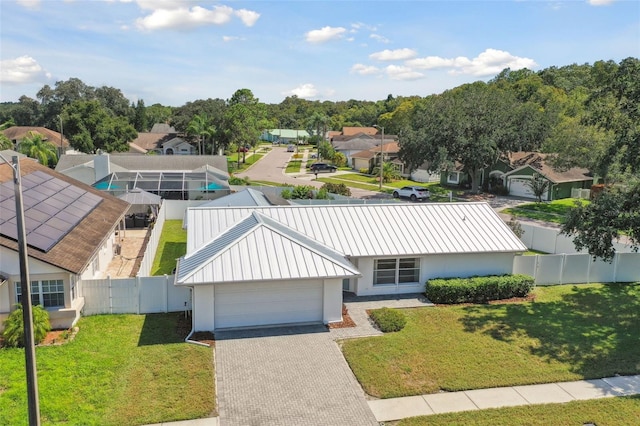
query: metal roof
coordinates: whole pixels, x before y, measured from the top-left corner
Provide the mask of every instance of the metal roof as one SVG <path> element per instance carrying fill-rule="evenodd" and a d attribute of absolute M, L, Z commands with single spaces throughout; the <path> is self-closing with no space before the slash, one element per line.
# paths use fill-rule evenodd
<path fill-rule="evenodd" d="M 368 205 L 283 206 L 232 208 L 191 208 L 187 210 L 188 226 L 187 254 L 205 245 L 254 211 L 259 212 L 306 236 L 347 256 L 358 257 L 406 256 L 415 255 L 467 253 L 514 252 L 526 251 L 526 247 L 486 202 L 472 203 L 401 203 Z"/>
<path fill-rule="evenodd" d="M 244 189 L 244 190 L 234 193 L 225 196 L 208 202 L 198 207 L 217 207 L 232 206 L 236 207 L 247 206 L 245 207 L 254 206 L 270 206 L 271 204 L 267 199 L 265 195 L 259 191 L 248 188 Z"/>
<path fill-rule="evenodd" d="M 261 280 L 282 280 L 320 278 L 340 278 L 360 275 L 353 265 L 341 254 L 297 232 L 258 212 L 253 212 L 207 244 L 179 260 L 176 276 L 176 285 L 208 284 L 222 282 L 241 282 Z"/>

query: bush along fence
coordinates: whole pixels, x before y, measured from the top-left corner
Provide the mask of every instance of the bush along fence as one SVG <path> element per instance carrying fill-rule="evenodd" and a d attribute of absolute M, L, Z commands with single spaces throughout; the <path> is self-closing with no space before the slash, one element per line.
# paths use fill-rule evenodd
<path fill-rule="evenodd" d="M 499 300 L 527 296 L 532 289 L 534 284 L 533 277 L 525 275 L 503 275 L 501 276 L 490 276 L 482 277 L 434 279 L 427 281 L 425 295 L 431 302 L 443 304 L 470 303 L 485 303 L 492 300 Z"/>

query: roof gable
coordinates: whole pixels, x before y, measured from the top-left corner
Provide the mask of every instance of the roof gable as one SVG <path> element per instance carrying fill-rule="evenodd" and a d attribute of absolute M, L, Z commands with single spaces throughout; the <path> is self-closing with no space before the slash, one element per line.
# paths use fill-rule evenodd
<path fill-rule="evenodd" d="M 340 278 L 360 274 L 343 255 L 257 212 L 253 212 L 237 224 L 196 251 L 180 259 L 177 272 L 176 282 L 185 285 L 189 284 L 227 282 L 240 282 L 258 280 L 281 280 L 319 278 Z M 242 259 L 246 260 L 246 265 L 242 266 Z"/>

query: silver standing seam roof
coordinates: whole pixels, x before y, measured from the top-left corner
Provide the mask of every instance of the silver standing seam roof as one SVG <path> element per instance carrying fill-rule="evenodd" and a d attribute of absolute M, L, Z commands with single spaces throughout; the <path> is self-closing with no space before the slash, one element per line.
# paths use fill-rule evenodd
<path fill-rule="evenodd" d="M 490 206 L 483 202 L 471 203 L 403 203 L 366 205 L 340 205 L 298 206 L 191 208 L 187 209 L 187 256 L 209 243 L 252 213 L 258 212 L 319 243 L 349 257 L 419 256 L 424 255 L 476 253 L 522 252 L 528 250 L 525 246 Z"/>
<path fill-rule="evenodd" d="M 309 279 L 314 278 L 343 278 L 361 275 L 356 268 L 341 254 L 258 212 L 253 212 L 236 224 L 199 249 L 186 255 L 179 260 L 176 275 L 176 284 L 185 285 L 273 280 Z"/>

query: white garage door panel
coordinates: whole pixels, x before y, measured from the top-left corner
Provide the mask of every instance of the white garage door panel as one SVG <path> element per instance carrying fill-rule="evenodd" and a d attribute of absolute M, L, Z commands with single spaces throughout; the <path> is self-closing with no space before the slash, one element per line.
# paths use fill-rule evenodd
<path fill-rule="evenodd" d="M 510 179 L 509 195 L 530 198 L 535 198 L 535 196 L 527 184 L 528 180 L 522 179 Z"/>
<path fill-rule="evenodd" d="M 216 285 L 214 301 L 215 329 L 224 328 L 306 322 L 318 322 L 323 320 L 323 288 L 321 280 L 312 282 L 300 282 L 284 283 L 280 282 L 268 283 L 220 284 Z"/>

